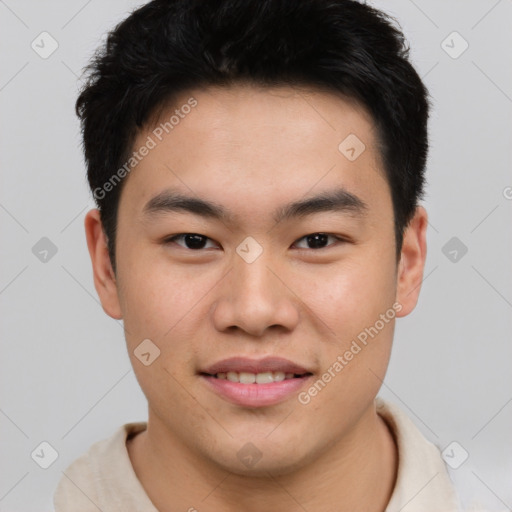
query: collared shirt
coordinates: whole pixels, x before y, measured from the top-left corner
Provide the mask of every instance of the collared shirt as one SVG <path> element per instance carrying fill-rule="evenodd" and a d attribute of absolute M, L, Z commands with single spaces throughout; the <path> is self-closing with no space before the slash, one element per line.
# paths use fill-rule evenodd
<path fill-rule="evenodd" d="M 132 422 L 119 427 L 112 436 L 93 444 L 86 453 L 74 461 L 66 468 L 54 494 L 55 512 L 112 512 L 116 511 L 158 512 L 146 493 L 133 468 L 126 445 L 127 438 L 133 436 L 147 428 L 147 422 Z M 454 487 L 438 448 L 426 439 L 402 410 L 395 405 L 378 397 L 375 402 L 377 412 L 386 422 L 395 439 L 398 450 L 398 466 L 396 483 L 392 495 L 384 512 L 455 512 L 459 510 L 458 503 Z"/>

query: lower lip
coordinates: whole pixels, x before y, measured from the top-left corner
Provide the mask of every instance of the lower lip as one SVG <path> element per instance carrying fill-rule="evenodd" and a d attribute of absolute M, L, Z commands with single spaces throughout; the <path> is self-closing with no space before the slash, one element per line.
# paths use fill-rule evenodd
<path fill-rule="evenodd" d="M 236 382 L 232 382 L 226 379 L 220 379 L 211 376 L 201 375 L 201 377 L 211 389 L 225 399 L 237 405 L 248 407 L 261 407 L 274 405 L 280 403 L 299 391 L 310 379 L 312 375 L 297 378 L 287 379 L 277 382 L 261 384 L 244 384 Z"/>

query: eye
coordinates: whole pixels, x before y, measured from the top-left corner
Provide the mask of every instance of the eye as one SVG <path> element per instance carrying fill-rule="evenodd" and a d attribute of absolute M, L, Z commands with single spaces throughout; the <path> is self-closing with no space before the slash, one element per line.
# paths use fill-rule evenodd
<path fill-rule="evenodd" d="M 311 244 L 313 247 L 306 247 L 306 249 L 310 248 L 317 249 L 322 249 L 326 247 L 327 240 L 328 242 L 329 237 L 340 242 L 346 241 L 340 237 L 339 237 L 325 233 L 313 233 L 302 238 L 298 241 L 305 240 L 307 244 Z M 304 249 L 304 247 L 299 247 L 300 249 Z"/>
<path fill-rule="evenodd" d="M 175 242 L 183 248 L 196 251 L 206 248 L 207 241 L 213 241 L 204 235 L 193 233 L 183 233 L 181 234 L 175 235 L 165 239 L 164 244 L 174 243 Z M 320 233 L 312 233 L 301 238 L 294 244 L 296 245 L 303 240 L 312 247 L 299 247 L 299 249 L 323 249 L 335 244 L 327 244 L 329 238 L 341 242 L 346 242 L 343 238 L 337 236 L 319 232 Z M 185 245 L 176 242 L 182 239 Z"/>
<path fill-rule="evenodd" d="M 206 241 L 210 239 L 206 236 L 194 233 L 184 233 L 182 234 L 178 234 L 164 240 L 165 244 L 173 242 L 177 240 L 182 240 L 186 243 L 184 248 L 194 250 L 200 250 L 205 248 Z M 179 245 L 183 247 L 180 243 Z"/>

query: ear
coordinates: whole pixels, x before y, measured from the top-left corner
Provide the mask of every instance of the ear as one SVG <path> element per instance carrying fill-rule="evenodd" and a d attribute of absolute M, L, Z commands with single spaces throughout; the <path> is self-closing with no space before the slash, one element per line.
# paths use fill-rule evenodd
<path fill-rule="evenodd" d="M 100 213 L 98 209 L 93 209 L 87 213 L 84 223 L 88 248 L 93 268 L 94 284 L 104 310 L 108 315 L 115 319 L 121 319 L 122 317 L 115 275 L 113 270 L 108 252 L 107 239 L 104 232 L 100 217 Z"/>
<path fill-rule="evenodd" d="M 396 317 L 402 317 L 408 315 L 416 306 L 422 284 L 424 268 L 426 259 L 426 234 L 428 222 L 428 216 L 426 211 L 422 206 L 418 206 L 414 216 L 404 233 L 403 242 L 397 276 L 397 289 L 396 300 L 402 305 L 402 309 L 397 313 Z"/>

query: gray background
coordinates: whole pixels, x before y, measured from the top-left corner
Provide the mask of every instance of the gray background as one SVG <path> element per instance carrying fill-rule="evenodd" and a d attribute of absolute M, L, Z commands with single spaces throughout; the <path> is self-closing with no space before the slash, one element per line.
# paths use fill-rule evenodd
<path fill-rule="evenodd" d="M 120 324 L 104 314 L 96 296 L 83 228 L 84 214 L 94 205 L 86 184 L 78 124 L 73 111 L 82 69 L 107 30 L 143 2 L 123 0 L 45 1 L 0 0 L 0 159 L 1 171 L 0 204 L 1 250 L 0 289 L 1 390 L 0 401 L 0 511 L 52 511 L 52 495 L 64 468 L 95 442 L 111 435 L 122 423 L 147 419 L 146 403 L 130 365 Z M 413 61 L 433 96 L 427 197 L 424 203 L 430 216 L 425 278 L 418 306 L 412 314 L 397 321 L 395 342 L 390 367 L 380 394 L 401 406 L 427 438 L 443 449 L 456 441 L 447 451 L 453 465 L 462 460 L 467 450 L 469 457 L 452 475 L 462 488 L 474 491 L 490 510 L 503 510 L 512 508 L 512 345 L 509 340 L 512 326 L 512 231 L 511 226 L 512 190 L 511 159 L 512 69 L 510 63 L 512 43 L 512 2 L 508 0 L 379 1 L 371 2 L 397 18 L 410 42 Z M 44 470 L 30 456 L 46 440 L 58 453 L 58 459 Z M 40 33 L 46 31 L 59 43 L 56 51 L 45 60 L 30 47 L 33 40 L 42 47 Z M 45 236 L 58 248 L 56 254 L 48 253 L 45 263 L 33 247 Z M 456 58 L 465 42 L 451 33 L 457 31 L 470 46 Z M 51 48 L 48 38 L 43 48 Z"/>

